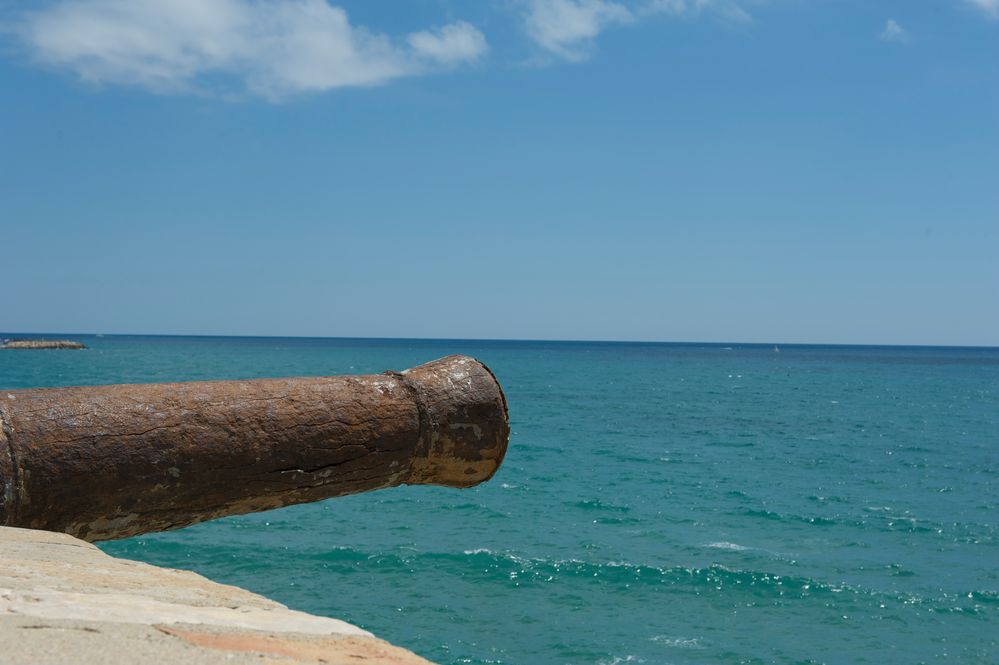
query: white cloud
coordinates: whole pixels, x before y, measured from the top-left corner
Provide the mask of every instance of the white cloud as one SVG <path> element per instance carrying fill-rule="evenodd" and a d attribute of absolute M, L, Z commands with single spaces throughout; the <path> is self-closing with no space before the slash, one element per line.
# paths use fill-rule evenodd
<path fill-rule="evenodd" d="M 408 38 L 408 42 L 414 51 L 426 57 L 448 65 L 458 64 L 479 58 L 488 48 L 483 34 L 473 26 L 465 22 L 456 22 L 434 31 L 423 31 L 411 34 Z"/>
<path fill-rule="evenodd" d="M 990 18 L 995 19 L 999 19 L 999 0 L 966 0 L 966 2 L 977 8 Z"/>
<path fill-rule="evenodd" d="M 886 21 L 884 28 L 879 37 L 882 41 L 889 42 L 904 42 L 908 41 L 909 36 L 907 31 L 898 23 L 892 19 Z"/>
<path fill-rule="evenodd" d="M 645 13 L 665 13 L 680 17 L 696 17 L 705 13 L 710 12 L 725 20 L 737 23 L 752 23 L 752 16 L 736 2 L 727 0 L 650 0 L 645 8 Z"/>
<path fill-rule="evenodd" d="M 526 32 L 537 44 L 550 53 L 575 62 L 586 58 L 593 39 L 608 25 L 626 23 L 633 20 L 633 15 L 625 6 L 608 0 L 529 0 L 525 20 Z"/>
<path fill-rule="evenodd" d="M 593 41 L 600 33 L 610 26 L 630 23 L 655 15 L 664 14 L 676 17 L 695 18 L 706 13 L 711 13 L 724 20 L 735 23 L 751 23 L 753 18 L 734 0 L 639 0 L 627 4 L 610 0 L 522 0 L 525 7 L 525 31 L 537 45 L 549 53 L 571 61 L 579 61 L 585 59 L 591 50 Z"/>
<path fill-rule="evenodd" d="M 452 66 L 477 59 L 487 50 L 485 38 L 475 27 L 460 21 L 435 30 L 414 33 L 401 43 L 350 23 L 346 11 L 323 0 L 291 0 L 281 3 L 258 0 L 63 0 L 23 15 L 15 30 L 36 60 L 49 66 L 67 69 L 90 83 L 135 85 L 158 92 L 217 92 L 221 86 L 277 100 L 293 95 L 350 86 L 374 86 L 402 76 L 422 74 L 441 66 Z"/>

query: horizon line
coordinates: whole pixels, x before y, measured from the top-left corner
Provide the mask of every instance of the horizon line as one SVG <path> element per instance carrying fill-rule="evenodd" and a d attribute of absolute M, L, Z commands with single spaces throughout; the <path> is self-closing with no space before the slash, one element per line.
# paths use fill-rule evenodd
<path fill-rule="evenodd" d="M 411 337 L 328 335 L 264 335 L 141 333 L 24 332 L 0 331 L 0 336 L 15 335 L 20 336 L 29 335 L 79 337 L 170 337 L 258 339 L 308 339 L 446 342 L 509 342 L 542 343 L 605 344 L 694 345 L 731 346 L 807 346 L 881 348 L 922 348 L 999 350 L 999 345 L 959 344 L 923 344 L 819 342 L 782 342 L 778 341 L 756 342 L 741 341 L 635 340 L 591 339 L 511 338 Z"/>

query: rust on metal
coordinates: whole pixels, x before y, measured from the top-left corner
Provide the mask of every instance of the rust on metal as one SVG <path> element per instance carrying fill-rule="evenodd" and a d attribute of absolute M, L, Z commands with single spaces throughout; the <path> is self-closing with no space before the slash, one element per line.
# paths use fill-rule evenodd
<path fill-rule="evenodd" d="M 471 357 L 450 356 L 404 371 L 373 375 L 34 389 L 0 392 L 0 525 L 62 531 L 91 542 L 177 528 L 217 517 L 242 514 L 404 484 L 429 484 L 468 488 L 490 478 L 501 464 L 509 438 L 507 406 L 501 387 L 487 367 Z"/>

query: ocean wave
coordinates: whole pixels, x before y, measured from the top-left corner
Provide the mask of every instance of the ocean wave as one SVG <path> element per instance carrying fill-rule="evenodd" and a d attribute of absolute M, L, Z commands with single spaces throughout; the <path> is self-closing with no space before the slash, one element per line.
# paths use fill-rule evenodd
<path fill-rule="evenodd" d="M 819 516 L 808 517 L 795 514 L 782 513 L 763 509 L 748 509 L 740 512 L 741 515 L 766 519 L 776 521 L 785 521 L 798 522 L 820 526 L 831 526 L 844 523 L 843 521 L 838 519 Z M 857 521 L 853 521 L 854 525 L 862 524 L 862 522 Z"/>
<path fill-rule="evenodd" d="M 342 577 L 367 574 L 435 579 L 443 585 L 461 581 L 485 589 L 534 588 L 546 592 L 588 597 L 602 587 L 605 592 L 636 594 L 651 600 L 663 594 L 708 598 L 734 606 L 774 606 L 805 601 L 822 606 L 863 608 L 885 619 L 903 620 L 899 613 L 915 611 L 956 619 L 993 622 L 999 618 L 999 590 L 986 588 L 937 592 L 928 596 L 887 588 L 874 588 L 800 575 L 789 575 L 755 567 L 735 567 L 716 564 L 699 567 L 654 565 L 623 560 L 596 561 L 571 558 L 533 557 L 510 551 L 498 551 L 482 546 L 454 552 L 432 552 L 409 547 L 382 551 L 340 545 L 300 554 L 302 563 L 323 569 L 321 574 Z M 284 552 L 284 547 L 258 547 L 235 554 L 234 547 L 203 543 L 197 549 L 198 571 L 211 577 L 225 571 L 224 579 L 232 581 L 241 575 L 258 577 L 278 568 Z M 145 546 L 140 539 L 122 542 L 112 549 L 125 556 Z M 163 551 L 159 557 L 143 553 L 146 560 L 163 565 L 177 565 L 169 560 L 181 553 Z M 743 545 L 718 540 L 705 546 L 736 551 Z M 912 575 L 910 571 L 895 563 L 887 568 L 892 577 Z M 156 544 L 165 550 L 183 547 L 180 543 L 160 542 Z M 189 545 L 185 563 L 193 564 Z M 679 638 L 661 637 L 660 642 Z"/>
<path fill-rule="evenodd" d="M 810 599 L 831 602 L 833 598 L 849 595 L 859 599 L 866 598 L 882 607 L 887 604 L 919 606 L 930 612 L 978 616 L 995 613 L 999 608 L 999 591 L 981 590 L 964 593 L 945 593 L 938 597 L 924 597 L 893 591 L 871 589 L 849 584 L 824 581 L 805 576 L 787 575 L 764 570 L 740 569 L 717 564 L 700 567 L 671 566 L 665 567 L 621 561 L 594 562 L 574 559 L 535 558 L 508 552 L 497 552 L 487 548 L 473 548 L 457 553 L 407 551 L 403 552 L 366 553 L 346 548 L 337 548 L 324 553 L 320 558 L 348 566 L 376 566 L 408 572 L 443 570 L 463 578 L 474 578 L 477 583 L 497 583 L 524 586 L 550 584 L 599 584 L 635 589 L 668 588 L 675 592 L 703 595 L 715 593 L 743 595 L 755 598 L 755 602 L 771 602 Z M 714 543 L 718 545 L 742 547 L 733 543 Z"/>
<path fill-rule="evenodd" d="M 780 522 L 798 523 L 824 527 L 836 526 L 883 532 L 896 532 L 918 534 L 936 534 L 949 536 L 955 542 L 987 543 L 995 541 L 999 535 L 995 525 L 967 522 L 940 523 L 906 514 L 899 514 L 890 507 L 884 506 L 867 506 L 863 509 L 864 515 L 855 517 L 839 514 L 831 516 L 812 516 L 782 512 L 759 508 L 730 511 L 732 515 L 751 517 Z"/>
<path fill-rule="evenodd" d="M 638 525 L 643 523 L 641 519 L 632 517 L 623 517 L 601 516 L 592 519 L 592 523 L 596 524 L 611 525 Z"/>
<path fill-rule="evenodd" d="M 603 660 L 599 661 L 598 665 L 619 665 L 623 663 L 629 663 L 633 662 L 638 663 L 642 663 L 646 662 L 642 658 L 632 655 L 627 655 L 625 656 L 614 656 L 609 660 Z"/>
<path fill-rule="evenodd" d="M 846 499 L 838 496 L 810 495 L 807 498 L 808 500 L 820 503 L 846 503 Z"/>
<path fill-rule="evenodd" d="M 721 541 L 706 544 L 705 547 L 716 549 L 735 551 L 746 551 L 751 549 L 751 548 L 731 542 Z"/>
<path fill-rule="evenodd" d="M 630 507 L 621 505 L 617 505 L 609 502 L 598 499 L 589 499 L 587 500 L 582 500 L 569 504 L 577 508 L 585 510 L 590 510 L 609 511 L 622 513 L 626 513 L 630 511 Z"/>
<path fill-rule="evenodd" d="M 968 593 L 968 598 L 974 600 L 979 603 L 994 605 L 999 605 L 999 591 L 991 590 L 985 591 L 973 591 Z"/>
<path fill-rule="evenodd" d="M 698 649 L 702 648 L 699 638 L 694 638 L 672 637 L 664 635 L 657 635 L 650 638 L 650 641 L 658 643 L 669 647 L 691 649 Z"/>

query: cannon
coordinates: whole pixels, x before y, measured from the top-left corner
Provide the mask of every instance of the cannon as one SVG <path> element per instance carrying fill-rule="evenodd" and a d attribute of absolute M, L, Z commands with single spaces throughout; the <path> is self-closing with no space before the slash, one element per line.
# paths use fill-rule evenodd
<path fill-rule="evenodd" d="M 498 381 L 487 367 L 471 357 L 450 356 L 400 372 L 370 375 L 124 385 L 0 391 L 0 525 L 64 532 L 88 541 L 107 540 L 178 528 L 218 517 L 243 514 L 405 484 L 428 484 L 464 488 L 492 478 L 505 456 L 509 435 L 507 403 Z"/>

